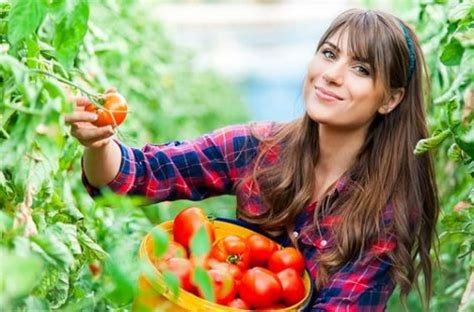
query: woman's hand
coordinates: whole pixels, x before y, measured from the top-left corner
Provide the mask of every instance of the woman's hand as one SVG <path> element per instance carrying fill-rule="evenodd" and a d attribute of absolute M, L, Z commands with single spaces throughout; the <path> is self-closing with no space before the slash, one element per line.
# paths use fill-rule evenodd
<path fill-rule="evenodd" d="M 70 98 L 75 104 L 75 110 L 73 113 L 65 115 L 64 119 L 66 123 L 71 125 L 71 135 L 75 137 L 84 147 L 99 148 L 106 146 L 109 142 L 110 143 L 115 132 L 112 126 L 97 127 L 91 123 L 97 120 L 98 115 L 94 113 L 85 111 L 85 107 L 91 103 L 87 97 L 80 96 Z M 105 93 L 116 92 L 115 88 L 109 88 Z"/>

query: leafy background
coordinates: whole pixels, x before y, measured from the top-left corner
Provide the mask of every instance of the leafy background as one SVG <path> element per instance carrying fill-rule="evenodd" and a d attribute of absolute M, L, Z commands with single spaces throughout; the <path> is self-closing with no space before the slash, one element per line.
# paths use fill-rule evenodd
<path fill-rule="evenodd" d="M 160 24 L 149 16 L 146 4 L 133 0 L 97 1 L 77 0 L 0 0 L 0 211 L 0 305 L 8 310 L 129 310 L 137 291 L 137 278 L 141 264 L 136 260 L 139 241 L 155 224 L 174 217 L 181 208 L 197 204 L 189 201 L 168 202 L 146 205 L 141 198 L 121 197 L 109 193 L 95 202 L 87 195 L 80 181 L 80 159 L 83 149 L 70 135 L 62 116 L 73 109 L 65 91 L 67 84 L 74 94 L 79 92 L 72 84 L 93 93 L 99 93 L 109 86 L 116 86 L 128 100 L 131 112 L 118 134 L 119 138 L 131 145 L 192 138 L 219 127 L 250 120 L 244 104 L 235 88 L 214 72 L 198 70 L 192 66 L 193 52 L 174 45 L 167 37 Z M 469 310 L 474 300 L 466 296 L 460 304 L 473 268 L 474 230 L 474 197 L 473 54 L 474 32 L 473 28 L 474 4 L 470 1 L 425 1 L 417 3 L 397 0 L 398 15 L 414 25 L 422 42 L 431 78 L 431 104 L 429 108 L 429 121 L 432 138 L 419 143 L 415 152 L 422 153 L 432 148 L 435 157 L 442 209 L 438 230 L 440 234 L 439 263 L 434 272 L 433 311 Z M 230 217 L 235 215 L 235 199 L 229 195 L 206 200 L 199 203 L 209 214 Z M 415 311 L 423 309 L 419 299 L 413 291 L 408 300 L 409 309 Z M 396 293 L 389 302 L 389 310 L 397 311 L 401 308 Z M 367 7 L 376 6 L 375 1 L 364 1 Z"/>

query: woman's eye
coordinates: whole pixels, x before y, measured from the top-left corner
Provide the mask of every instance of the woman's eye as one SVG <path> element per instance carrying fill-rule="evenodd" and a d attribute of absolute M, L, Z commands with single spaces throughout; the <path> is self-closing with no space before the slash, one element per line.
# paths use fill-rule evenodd
<path fill-rule="evenodd" d="M 366 68 L 363 66 L 362 66 L 359 65 L 355 67 L 356 71 L 364 75 L 368 75 L 366 76 L 370 75 L 370 71 Z"/>
<path fill-rule="evenodd" d="M 325 49 L 323 51 L 322 49 L 322 54 L 323 54 L 325 58 L 331 59 L 335 58 L 335 56 L 333 52 L 329 50 Z"/>

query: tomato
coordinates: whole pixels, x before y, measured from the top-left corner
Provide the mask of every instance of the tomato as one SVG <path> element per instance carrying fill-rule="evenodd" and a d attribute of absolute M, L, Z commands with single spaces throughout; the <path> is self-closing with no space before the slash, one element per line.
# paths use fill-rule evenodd
<path fill-rule="evenodd" d="M 88 266 L 90 271 L 94 277 L 99 276 L 102 270 L 102 269 L 99 263 L 95 262 L 88 264 Z"/>
<path fill-rule="evenodd" d="M 191 239 L 200 228 L 204 226 L 208 234 L 211 245 L 215 239 L 215 234 L 213 226 L 207 217 L 203 209 L 198 207 L 189 207 L 180 212 L 175 218 L 173 224 L 173 230 L 174 240 L 179 243 L 189 251 Z"/>
<path fill-rule="evenodd" d="M 256 233 L 249 235 L 246 239 L 246 243 L 250 250 L 250 267 L 259 266 L 266 267 L 270 257 L 274 252 L 278 250 L 278 245 L 270 239 L 267 238 L 262 235 Z"/>
<path fill-rule="evenodd" d="M 286 307 L 288 307 L 283 304 L 279 302 L 278 302 L 274 304 L 270 307 L 266 309 L 262 310 L 259 311 L 261 312 L 271 312 L 286 308 Z"/>
<path fill-rule="evenodd" d="M 242 279 L 243 274 L 242 270 L 236 265 L 225 262 L 213 262 L 212 259 L 208 262 L 209 267 L 213 269 L 222 270 L 229 273 L 233 277 L 237 287 L 240 285 L 241 277 Z"/>
<path fill-rule="evenodd" d="M 241 280 L 238 290 L 240 297 L 254 308 L 269 308 L 281 298 L 282 287 L 276 275 L 272 272 L 264 268 L 258 267 L 254 267 L 245 272 Z"/>
<path fill-rule="evenodd" d="M 250 255 L 250 251 L 247 245 L 245 240 L 241 237 L 234 235 L 228 235 L 217 241 L 212 248 L 210 253 L 210 257 L 219 261 L 237 265 L 241 270 L 246 270 L 249 264 Z"/>
<path fill-rule="evenodd" d="M 222 270 L 216 269 L 212 269 L 208 271 L 210 277 L 214 288 L 214 292 L 217 304 L 226 304 L 232 301 L 235 297 L 237 293 L 237 289 L 233 278 L 231 274 Z M 201 292 L 201 290 L 198 291 Z"/>
<path fill-rule="evenodd" d="M 188 291 L 194 291 L 194 286 L 191 282 L 191 278 L 193 269 L 193 267 L 190 260 L 185 258 L 170 258 L 165 262 L 166 266 L 165 265 L 164 270 L 175 274 L 179 281 L 180 287 Z"/>
<path fill-rule="evenodd" d="M 289 268 L 279 272 L 277 276 L 282 286 L 282 300 L 286 305 L 290 306 L 295 304 L 301 301 L 305 296 L 305 288 L 303 280 L 296 270 Z"/>
<path fill-rule="evenodd" d="M 305 261 L 303 256 L 298 250 L 293 247 L 287 247 L 273 253 L 269 260 L 268 264 L 268 268 L 273 272 L 277 273 L 287 268 L 292 268 L 296 270 L 300 276 L 303 274 L 305 267 Z"/>
<path fill-rule="evenodd" d="M 166 268 L 166 261 L 172 258 L 187 258 L 187 253 L 184 247 L 180 244 L 174 241 L 170 241 L 166 253 L 162 256 L 158 258 L 155 254 L 154 248 L 155 248 L 153 239 L 152 238 L 147 241 L 146 245 L 147 251 L 149 258 L 154 265 L 157 269 L 162 270 Z"/>
<path fill-rule="evenodd" d="M 248 310 L 250 309 L 250 305 L 240 298 L 236 298 L 227 304 L 227 306 L 232 307 L 237 309 L 241 309 Z"/>
<path fill-rule="evenodd" d="M 118 126 L 123 123 L 127 115 L 128 106 L 124 97 L 120 94 L 116 92 L 109 92 L 104 95 L 102 109 L 93 104 L 90 104 L 85 107 L 86 111 L 95 113 L 99 116 L 97 120 L 92 123 L 98 127 L 110 125 L 114 127 Z"/>

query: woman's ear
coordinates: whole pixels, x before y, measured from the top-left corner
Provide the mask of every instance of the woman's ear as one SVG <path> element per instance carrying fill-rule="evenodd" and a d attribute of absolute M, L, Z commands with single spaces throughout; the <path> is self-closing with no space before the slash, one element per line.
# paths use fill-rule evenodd
<path fill-rule="evenodd" d="M 403 88 L 392 89 L 390 96 L 385 104 L 381 106 L 377 111 L 381 114 L 387 114 L 389 113 L 397 107 L 402 100 L 405 94 L 405 89 Z"/>

